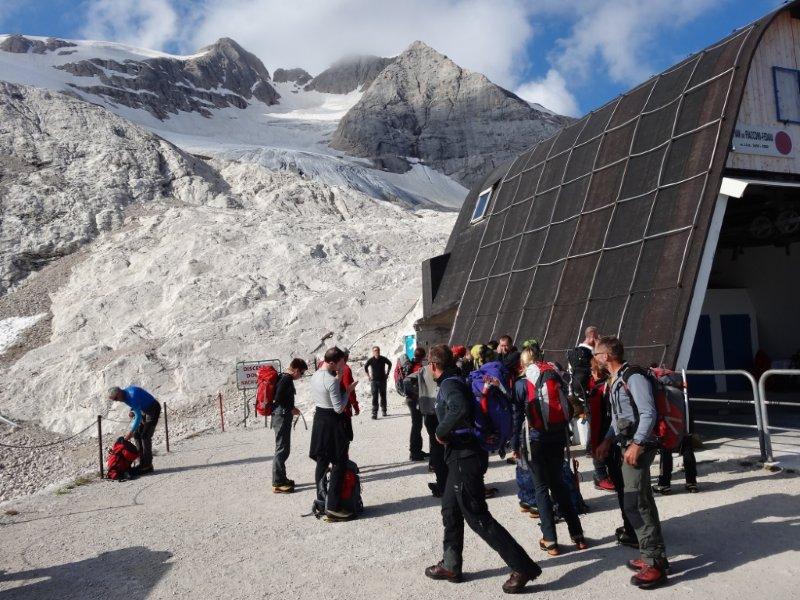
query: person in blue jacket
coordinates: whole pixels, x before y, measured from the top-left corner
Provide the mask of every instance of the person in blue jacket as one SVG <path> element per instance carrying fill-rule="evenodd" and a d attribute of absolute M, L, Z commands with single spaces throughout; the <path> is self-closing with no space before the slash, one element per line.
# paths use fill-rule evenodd
<path fill-rule="evenodd" d="M 133 417 L 128 433 L 123 437 L 128 441 L 133 437 L 139 453 L 139 474 L 149 473 L 153 471 L 152 456 L 152 437 L 157 425 L 161 411 L 161 405 L 152 395 L 142 388 L 134 386 L 130 386 L 123 389 L 118 387 L 111 387 L 108 391 L 108 398 L 113 401 L 123 402 L 130 407 Z"/>

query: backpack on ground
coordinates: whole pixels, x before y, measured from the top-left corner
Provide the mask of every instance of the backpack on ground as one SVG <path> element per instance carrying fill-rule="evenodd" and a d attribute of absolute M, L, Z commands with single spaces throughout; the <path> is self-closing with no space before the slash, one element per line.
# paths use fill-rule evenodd
<path fill-rule="evenodd" d="M 509 382 L 509 372 L 501 361 L 492 361 L 471 372 L 467 379 L 475 404 L 474 416 L 475 420 L 474 433 L 484 450 L 491 453 L 498 451 L 506 445 L 513 435 L 512 406 L 509 397 L 494 385 L 488 387 L 488 393 L 484 393 L 485 378 L 497 378 L 506 390 L 510 389 Z"/>
<path fill-rule="evenodd" d="M 274 400 L 279 374 L 273 365 L 261 365 L 257 372 L 257 388 L 255 404 L 255 409 L 258 415 L 263 416 L 270 416 L 274 409 Z"/>
<path fill-rule="evenodd" d="M 568 452 L 566 459 L 562 465 L 562 479 L 569 493 L 570 500 L 577 514 L 585 514 L 589 512 L 589 508 L 584 500 L 580 491 L 580 476 L 578 470 L 577 460 L 571 458 Z M 561 518 L 563 518 L 562 512 L 556 507 L 556 514 Z"/>
<path fill-rule="evenodd" d="M 566 431 L 570 418 L 569 405 L 564 389 L 564 382 L 558 371 L 548 363 L 535 363 L 539 370 L 539 374 L 535 383 L 526 375 L 527 397 L 527 415 L 531 427 L 539 431 Z"/>
<path fill-rule="evenodd" d="M 408 357 L 404 354 L 402 354 L 396 359 L 393 374 L 396 392 L 404 397 L 407 395 L 404 386 L 404 380 L 407 374 L 404 371 L 404 367 L 409 361 Z"/>
<path fill-rule="evenodd" d="M 354 519 L 363 512 L 364 508 L 361 492 L 361 484 L 358 465 L 350 460 L 346 460 L 339 495 L 340 502 L 339 510 L 351 513 L 350 519 Z M 317 491 L 317 497 L 312 504 L 312 513 L 318 520 L 326 515 L 326 509 L 329 486 L 329 474 L 325 473 Z"/>
<path fill-rule="evenodd" d="M 683 379 L 680 374 L 666 369 L 645 369 L 635 366 L 628 366 L 622 375 L 623 384 L 629 395 L 628 380 L 634 374 L 640 374 L 646 377 L 651 386 L 657 412 L 657 419 L 652 433 L 661 448 L 670 451 L 676 451 L 680 446 L 686 433 L 686 402 Z M 635 402 L 632 404 L 636 413 Z"/>
<path fill-rule="evenodd" d="M 139 456 L 136 446 L 123 437 L 119 437 L 109 451 L 107 461 L 107 479 L 120 481 L 130 477 L 131 465 Z"/>

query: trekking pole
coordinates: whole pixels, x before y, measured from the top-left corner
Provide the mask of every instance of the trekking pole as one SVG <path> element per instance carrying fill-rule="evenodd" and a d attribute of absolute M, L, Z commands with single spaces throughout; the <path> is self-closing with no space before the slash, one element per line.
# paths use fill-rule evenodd
<path fill-rule="evenodd" d="M 164 423 L 165 427 L 166 449 L 167 454 L 170 452 L 169 437 L 168 420 L 168 415 L 167 404 L 168 403 L 164 402 Z"/>
<path fill-rule="evenodd" d="M 223 402 L 223 398 L 221 392 L 219 392 L 218 395 L 219 408 L 221 425 L 221 431 L 223 432 L 225 431 L 224 422 Z"/>
<path fill-rule="evenodd" d="M 99 470 L 100 478 L 103 479 L 104 477 L 103 453 L 102 440 L 102 416 L 98 414 L 97 419 L 98 442 L 99 454 Z"/>

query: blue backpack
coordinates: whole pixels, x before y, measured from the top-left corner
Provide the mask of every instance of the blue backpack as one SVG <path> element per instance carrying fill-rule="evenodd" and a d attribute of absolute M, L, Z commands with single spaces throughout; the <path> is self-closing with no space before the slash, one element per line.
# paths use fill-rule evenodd
<path fill-rule="evenodd" d="M 497 452 L 506 445 L 513 435 L 512 412 L 512 405 L 509 397 L 505 395 L 495 386 L 490 386 L 485 406 L 483 400 L 484 377 L 497 378 L 506 390 L 510 392 L 509 383 L 509 370 L 499 361 L 493 361 L 485 364 L 479 368 L 471 372 L 467 378 L 467 382 L 471 390 L 475 404 L 474 408 L 475 424 L 473 433 L 478 439 L 482 448 L 490 453 Z"/>

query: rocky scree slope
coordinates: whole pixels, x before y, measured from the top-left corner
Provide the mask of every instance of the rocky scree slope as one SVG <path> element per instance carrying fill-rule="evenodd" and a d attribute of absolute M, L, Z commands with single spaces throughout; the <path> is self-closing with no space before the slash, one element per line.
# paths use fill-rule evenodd
<path fill-rule="evenodd" d="M 341 120 L 331 142 L 332 147 L 355 155 L 369 158 L 388 169 L 400 172 L 409 169 L 407 158 L 418 159 L 469 187 L 478 181 L 494 168 L 514 157 L 536 142 L 548 136 L 568 122 L 567 118 L 537 110 L 512 93 L 494 84 L 483 75 L 463 69 L 446 57 L 420 41 L 414 43 L 378 75 L 359 101 Z"/>
<path fill-rule="evenodd" d="M 58 93 L 0 83 L 0 134 L 3 282 L 0 318 L 26 316 L 25 307 L 48 313 L 45 330 L 12 351 L 13 361 L 0 360 L 0 415 L 34 422 L 57 432 L 76 432 L 110 409 L 103 396 L 108 385 L 140 383 L 178 410 L 198 405 L 221 390 L 230 398 L 237 398 L 232 372 L 237 359 L 309 357 L 327 331 L 336 332 L 330 343 L 349 345 L 371 330 L 394 323 L 393 327 L 366 336 L 354 350 L 363 352 L 373 341 L 393 342 L 401 320 L 417 303 L 420 284 L 419 262 L 442 251 L 455 214 L 410 210 L 354 191 L 264 169 L 256 164 L 198 160 L 104 109 Z M 40 295 L 45 290 L 48 303 L 35 303 L 26 294 Z M 125 419 L 119 408 L 111 418 Z"/>
<path fill-rule="evenodd" d="M 203 162 L 181 151 L 164 140 L 101 108 L 63 94 L 0 81 L 0 250 L 0 296 L 15 283 L 54 259 L 71 253 L 103 232 L 119 226 L 123 219 L 125 208 L 134 203 L 166 201 L 225 206 L 236 200 L 227 191 L 227 185 Z"/>

